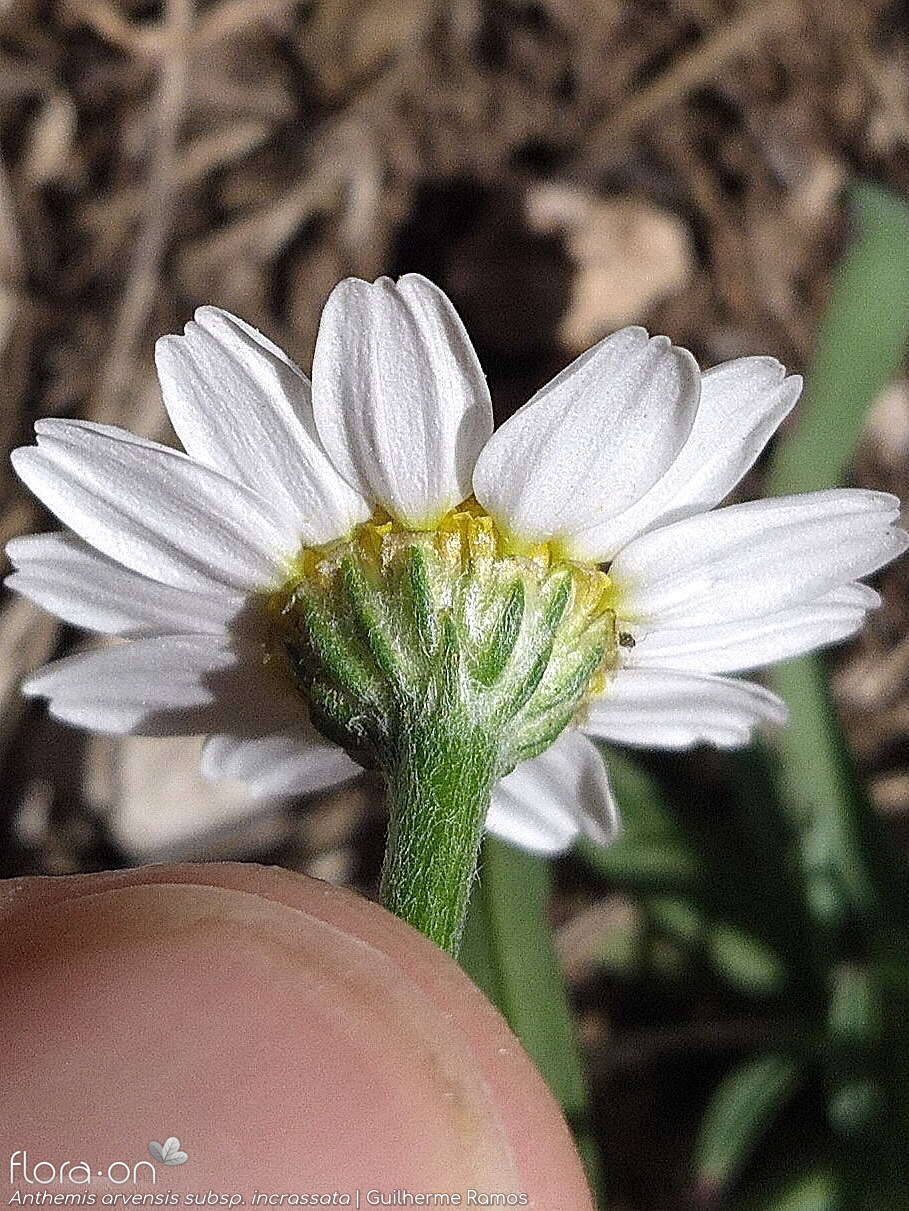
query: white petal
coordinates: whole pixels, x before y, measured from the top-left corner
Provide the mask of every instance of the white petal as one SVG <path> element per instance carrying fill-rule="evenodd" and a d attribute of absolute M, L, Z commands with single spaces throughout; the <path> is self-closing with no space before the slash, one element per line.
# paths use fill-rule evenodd
<path fill-rule="evenodd" d="M 907 549 L 909 537 L 896 526 L 899 504 L 895 497 L 883 493 L 842 489 L 757 501 L 729 507 L 675 523 L 635 539 L 617 555 L 609 570 L 621 598 L 620 613 L 632 620 L 679 627 L 757 617 L 811 601 L 839 585 L 872 572 Z"/>
<path fill-rule="evenodd" d="M 245 597 L 225 590 L 203 593 L 166 586 L 129 571 L 101 555 L 73 535 L 47 533 L 14 539 L 5 550 L 16 570 L 4 584 L 73 625 L 104 633 L 135 638 L 166 634 L 223 634 L 227 624 L 243 609 Z"/>
<path fill-rule="evenodd" d="M 139 573 L 175 587 L 211 591 L 213 583 L 236 589 L 257 588 L 278 581 L 283 574 L 286 557 L 296 551 L 299 537 L 288 530 L 264 499 L 242 486 L 172 450 L 109 427 L 82 422 L 52 420 L 37 423 L 38 447 L 21 447 L 11 455 L 15 471 L 30 489 L 69 527 L 104 554 Z"/>
<path fill-rule="evenodd" d="M 870 586 L 860 582 L 854 582 L 841 585 L 824 595 L 823 601 L 862 609 L 866 611 L 879 608 L 882 603 L 881 595 Z"/>
<path fill-rule="evenodd" d="M 41 668 L 22 685 L 24 694 L 49 698 L 51 715 L 90 730 L 119 734 L 156 735 L 195 734 L 225 729 L 266 709 L 271 690 L 269 677 L 256 653 L 243 658 L 223 640 L 209 636 L 166 636 L 133 641 L 104 650 L 70 656 Z"/>
<path fill-rule="evenodd" d="M 602 341 L 573 362 L 496 431 L 479 458 L 473 480 L 475 497 L 510 533 L 527 542 L 556 538 L 567 539 L 620 513 L 642 497 L 671 464 L 689 435 L 697 408 L 700 376 L 695 362 L 689 352 L 672 346 L 666 337 L 649 338 L 642 328 L 626 328 Z"/>
<path fill-rule="evenodd" d="M 580 725 L 585 732 L 623 744 L 647 747 L 684 748 L 703 743 L 724 747 L 737 747 L 748 744 L 753 728 L 762 723 L 780 724 L 786 721 L 787 709 L 778 697 L 757 684 L 719 677 L 648 668 L 618 670 L 603 695 L 589 703 L 587 717 Z"/>
<path fill-rule="evenodd" d="M 845 593 L 840 589 L 825 595 L 813 603 L 783 610 L 754 619 L 744 619 L 695 627 L 670 628 L 660 627 L 635 635 L 636 645 L 627 655 L 628 665 L 716 673 L 739 672 L 756 668 L 843 640 L 862 627 L 870 601 L 863 595 Z M 865 590 L 868 586 L 856 585 L 843 588 Z M 878 595 L 870 590 L 872 607 Z"/>
<path fill-rule="evenodd" d="M 204 307 L 195 312 L 195 321 L 186 325 L 184 336 L 161 337 L 156 346 L 156 358 L 164 401 L 175 430 L 190 457 L 253 489 L 273 505 L 307 545 L 319 545 L 344 536 L 355 524 L 368 518 L 370 511 L 365 501 L 335 471 L 318 438 L 312 413 L 310 382 L 272 343 L 237 318 L 216 308 Z"/>
<path fill-rule="evenodd" d="M 613 839 L 619 828 L 618 814 L 603 758 L 595 746 L 576 731 L 567 730 L 541 755 L 524 762 L 497 784 L 485 825 L 490 832 L 519 847 L 533 852 L 553 854 L 568 849 L 580 832 L 605 845 Z"/>
<path fill-rule="evenodd" d="M 252 736 L 242 733 L 211 735 L 204 743 L 202 753 L 202 773 L 209 779 L 230 778 L 243 781 L 258 798 L 293 797 L 316 793 L 357 776 L 363 771 L 338 747 L 326 741 L 311 727 L 296 726 L 264 735 Z"/>
<path fill-rule="evenodd" d="M 333 462 L 351 486 L 411 528 L 429 528 L 447 511 L 471 494 L 471 476 L 477 456 L 493 427 L 487 383 L 460 320 L 445 295 L 420 275 L 406 275 L 396 284 L 384 277 L 373 284 L 347 278 L 334 289 L 323 310 L 313 362 L 313 404 L 318 432 Z"/>
<path fill-rule="evenodd" d="M 665 474 L 632 506 L 598 526 L 576 535 L 571 546 L 577 557 L 600 561 L 609 559 L 632 538 L 657 526 L 711 509 L 725 497 L 751 467 L 775 430 L 793 407 L 801 391 L 802 381 L 799 376 L 786 377 L 783 365 L 769 357 L 747 357 L 724 363 L 702 374 L 700 400 L 692 429 L 684 446 Z"/>

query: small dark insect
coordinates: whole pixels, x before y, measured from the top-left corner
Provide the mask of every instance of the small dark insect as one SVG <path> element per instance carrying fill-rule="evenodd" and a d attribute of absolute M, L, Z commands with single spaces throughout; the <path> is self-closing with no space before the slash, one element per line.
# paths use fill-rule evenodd
<path fill-rule="evenodd" d="M 633 636 L 627 632 L 620 632 L 618 636 L 618 642 L 621 647 L 626 648 L 633 648 L 636 642 Z"/>

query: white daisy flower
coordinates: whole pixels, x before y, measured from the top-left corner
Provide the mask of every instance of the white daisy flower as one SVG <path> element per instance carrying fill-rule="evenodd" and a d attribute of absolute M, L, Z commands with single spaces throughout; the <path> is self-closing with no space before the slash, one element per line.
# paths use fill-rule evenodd
<path fill-rule="evenodd" d="M 9 544 L 12 587 L 68 622 L 127 642 L 56 661 L 31 676 L 24 692 L 46 697 L 56 718 L 98 731 L 155 735 L 207 733 L 201 761 L 206 776 L 244 779 L 261 796 L 304 795 L 350 777 L 360 768 L 348 754 L 384 764 L 394 712 L 403 733 L 456 699 L 469 732 L 475 708 L 496 743 L 489 767 L 497 780 L 487 828 L 531 851 L 559 852 L 582 832 L 606 843 L 618 820 L 602 758 L 589 736 L 642 747 L 743 746 L 757 725 L 783 723 L 785 704 L 760 685 L 728 676 L 841 640 L 856 631 L 879 595 L 859 581 L 907 549 L 894 496 L 844 488 L 714 509 L 750 467 L 798 397 L 802 381 L 769 357 L 740 358 L 701 374 L 691 354 L 634 326 L 608 337 L 571 364 L 495 433 L 486 381 L 461 322 L 444 294 L 417 274 L 399 280 L 343 281 L 325 304 L 310 380 L 270 341 L 222 309 L 202 307 L 182 335 L 158 342 L 157 361 L 165 405 L 186 454 L 103 425 L 50 419 L 36 424 L 37 444 L 12 455 L 17 474 L 71 532 L 20 538 Z"/>

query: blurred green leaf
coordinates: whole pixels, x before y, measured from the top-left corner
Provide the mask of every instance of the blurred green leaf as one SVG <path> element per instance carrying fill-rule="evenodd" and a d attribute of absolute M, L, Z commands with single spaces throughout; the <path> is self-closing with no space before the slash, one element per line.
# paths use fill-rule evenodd
<path fill-rule="evenodd" d="M 617 839 L 606 848 L 583 839 L 577 843 L 577 852 L 586 862 L 616 888 L 637 891 L 651 890 L 662 893 L 692 891 L 702 881 L 702 867 L 674 813 L 670 809 L 658 783 L 636 760 L 622 752 L 598 743 L 607 762 L 615 796 L 621 810 L 622 830 Z"/>
<path fill-rule="evenodd" d="M 696 1187 L 703 1202 L 712 1202 L 738 1176 L 768 1127 L 795 1091 L 800 1079 L 799 1063 L 790 1055 L 769 1053 L 747 1061 L 734 1068 L 719 1084 L 705 1112 L 695 1150 Z"/>
<path fill-rule="evenodd" d="M 837 1180 L 830 1168 L 824 1166 L 815 1168 L 794 1178 L 789 1177 L 769 1190 L 763 1190 L 756 1200 L 747 1202 L 747 1211 L 842 1211 L 842 1201 Z"/>
<path fill-rule="evenodd" d="M 866 966 L 847 962 L 835 968 L 832 974 L 832 987 L 828 1015 L 829 1034 L 842 1045 L 864 1046 L 878 1038 L 881 1030 L 881 1002 L 879 990 L 876 986 L 870 971 Z"/>
<path fill-rule="evenodd" d="M 820 974 L 810 960 L 810 920 L 801 887 L 801 873 L 790 824 L 778 800 L 765 762 L 755 752 L 727 759 L 736 784 L 721 804 L 713 802 L 699 775 L 695 757 L 689 758 L 692 786 L 676 777 L 669 793 L 663 794 L 656 780 L 626 755 L 609 750 L 608 760 L 624 822 L 623 834 L 606 850 L 582 841 L 577 853 L 613 887 L 635 896 L 656 935 L 687 951 L 690 959 L 710 968 L 731 987 L 752 996 L 796 995 L 801 1004 L 818 1001 L 822 990 Z M 680 774 L 684 767 L 684 759 L 676 764 Z"/>
<path fill-rule="evenodd" d="M 713 926 L 708 939 L 708 953 L 715 966 L 724 973 L 730 984 L 751 996 L 765 997 L 784 991 L 787 977 L 786 969 L 777 954 L 764 942 L 742 929 L 720 922 Z"/>
<path fill-rule="evenodd" d="M 825 1047 L 827 1095 L 827 1114 L 831 1127 L 842 1137 L 857 1137 L 876 1129 L 887 1102 L 886 1091 L 874 1072 L 882 1038 L 883 1010 L 881 990 L 875 977 L 873 965 L 848 961 L 840 964 L 831 971 L 831 986 Z"/>

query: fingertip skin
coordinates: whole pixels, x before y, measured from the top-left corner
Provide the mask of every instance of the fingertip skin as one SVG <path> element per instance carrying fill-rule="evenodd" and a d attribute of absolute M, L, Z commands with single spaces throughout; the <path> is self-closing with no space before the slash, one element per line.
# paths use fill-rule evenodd
<path fill-rule="evenodd" d="M 157 1183 L 181 1194 L 207 1186 L 216 1192 L 349 1192 L 386 1191 L 461 1192 L 465 1206 L 469 1190 L 526 1196 L 518 1205 L 564 1211 L 592 1211 L 580 1163 L 558 1107 L 504 1021 L 452 960 L 411 928 L 355 893 L 276 868 L 227 863 L 152 867 L 91 875 L 10 880 L 0 886 L 0 915 L 5 941 L 0 960 L 0 1068 L 7 1077 L 0 1089 L 0 1156 L 22 1149 L 33 1163 L 83 1159 L 102 1172 L 91 1189 L 120 1189 L 105 1173 L 109 1162 L 150 1160 L 149 1144 L 177 1138 L 186 1162 L 153 1168 Z"/>

